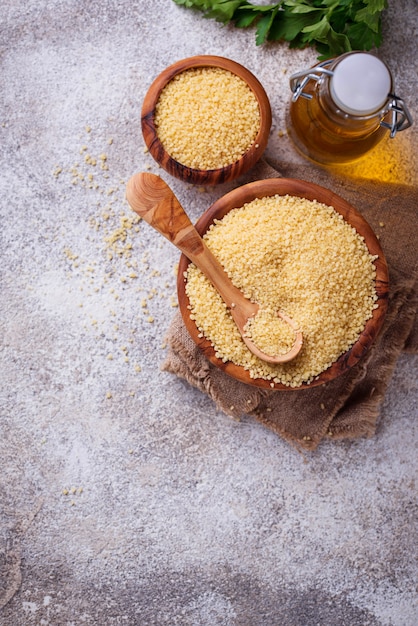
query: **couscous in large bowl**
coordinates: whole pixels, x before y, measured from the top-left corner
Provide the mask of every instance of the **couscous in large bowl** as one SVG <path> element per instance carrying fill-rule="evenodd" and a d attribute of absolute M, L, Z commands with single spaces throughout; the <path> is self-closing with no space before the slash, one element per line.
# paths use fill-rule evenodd
<path fill-rule="evenodd" d="M 388 293 L 388 270 L 383 251 L 371 227 L 356 209 L 333 192 L 315 184 L 299 180 L 278 178 L 258 181 L 239 187 L 219 199 L 198 220 L 196 228 L 227 271 L 231 279 L 247 296 L 263 305 L 279 307 L 300 325 L 304 339 L 302 351 L 292 362 L 275 365 L 265 363 L 250 353 L 239 336 L 229 313 L 215 290 L 183 254 L 180 260 L 177 285 L 180 309 L 187 329 L 199 348 L 212 363 L 240 381 L 267 389 L 284 390 L 306 389 L 332 380 L 359 362 L 370 348 L 381 328 L 386 313 Z"/>

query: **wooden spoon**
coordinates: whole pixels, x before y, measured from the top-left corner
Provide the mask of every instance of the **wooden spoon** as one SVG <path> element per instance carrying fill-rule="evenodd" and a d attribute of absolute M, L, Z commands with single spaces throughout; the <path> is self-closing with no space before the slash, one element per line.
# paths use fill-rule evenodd
<path fill-rule="evenodd" d="M 295 332 L 295 341 L 290 351 L 285 354 L 271 356 L 261 350 L 246 336 L 244 328 L 250 318 L 254 317 L 260 308 L 258 304 L 247 299 L 238 288 L 234 286 L 221 264 L 210 250 L 193 225 L 171 189 L 160 177 L 150 173 L 138 173 L 129 179 L 126 190 L 126 196 L 131 208 L 186 255 L 188 259 L 198 267 L 218 291 L 228 308 L 245 343 L 251 352 L 264 361 L 271 363 L 283 363 L 291 360 L 298 354 L 302 346 L 302 334 L 295 322 L 281 311 L 276 314 L 289 324 Z"/>

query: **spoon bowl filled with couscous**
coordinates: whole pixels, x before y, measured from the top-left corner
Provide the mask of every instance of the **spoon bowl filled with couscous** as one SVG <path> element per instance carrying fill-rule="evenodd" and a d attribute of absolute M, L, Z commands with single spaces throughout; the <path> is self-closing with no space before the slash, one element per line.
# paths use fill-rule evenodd
<path fill-rule="evenodd" d="M 188 183 L 204 185 L 213 185 L 230 181 L 248 171 L 261 157 L 267 145 L 272 120 L 270 103 L 264 88 L 255 76 L 243 66 L 227 58 L 209 55 L 202 55 L 181 60 L 166 68 L 152 83 L 144 99 L 141 114 L 141 127 L 146 146 L 153 158 L 170 174 Z"/>
<path fill-rule="evenodd" d="M 216 201 L 198 220 L 196 228 L 225 269 L 231 280 L 247 297 L 267 308 L 280 309 L 297 322 L 304 336 L 302 351 L 291 362 L 272 365 L 262 361 L 250 352 L 239 335 L 229 313 L 216 291 L 202 273 L 183 254 L 180 259 L 177 284 L 179 304 L 184 322 L 192 338 L 210 362 L 240 381 L 266 389 L 285 390 L 305 389 L 328 382 L 357 364 L 371 347 L 381 328 L 385 317 L 389 288 L 387 264 L 379 242 L 369 224 L 353 206 L 331 191 L 315 184 L 295 179 L 278 178 L 258 181 L 236 188 Z M 256 341 L 269 343 L 261 327 Z"/>

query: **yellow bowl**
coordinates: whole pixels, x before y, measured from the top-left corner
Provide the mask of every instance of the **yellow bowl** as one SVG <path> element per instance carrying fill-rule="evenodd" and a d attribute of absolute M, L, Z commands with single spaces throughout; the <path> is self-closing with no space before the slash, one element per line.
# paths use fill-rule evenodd
<path fill-rule="evenodd" d="M 377 306 L 357 340 L 348 351 L 343 354 L 327 369 L 322 372 L 311 383 L 304 383 L 297 387 L 290 387 L 282 383 L 274 383 L 263 378 L 251 378 L 249 372 L 242 367 L 231 362 L 224 362 L 217 357 L 211 343 L 202 336 L 195 323 L 190 317 L 189 301 L 186 291 L 185 273 L 190 262 L 185 255 L 181 255 L 178 271 L 177 286 L 179 305 L 183 320 L 189 333 L 196 344 L 211 363 L 239 381 L 262 388 L 280 390 L 296 390 L 310 388 L 331 381 L 357 364 L 374 342 L 383 324 L 387 308 L 389 289 L 388 269 L 383 251 L 378 240 L 369 224 L 355 208 L 335 193 L 319 185 L 296 179 L 277 178 L 258 181 L 241 186 L 224 195 L 202 214 L 195 227 L 202 236 L 216 220 L 220 220 L 230 211 L 256 199 L 276 195 L 289 195 L 316 201 L 334 208 L 363 238 L 370 254 L 378 256 L 374 263 L 376 270 L 375 288 L 377 296 Z"/>
<path fill-rule="evenodd" d="M 258 80 L 251 72 L 241 65 L 229 59 L 223 57 L 207 55 L 189 57 L 177 62 L 165 69 L 152 83 L 144 99 L 141 114 L 141 126 L 145 143 L 154 159 L 171 175 L 188 183 L 204 185 L 212 185 L 228 182 L 247 172 L 261 157 L 267 145 L 272 121 L 270 104 L 266 92 Z M 214 67 L 226 70 L 236 75 L 246 83 L 253 93 L 259 105 L 260 119 L 260 125 L 254 141 L 245 153 L 236 161 L 220 168 L 207 170 L 191 168 L 175 160 L 166 150 L 160 140 L 155 123 L 156 107 L 162 91 L 175 76 L 190 68 Z"/>

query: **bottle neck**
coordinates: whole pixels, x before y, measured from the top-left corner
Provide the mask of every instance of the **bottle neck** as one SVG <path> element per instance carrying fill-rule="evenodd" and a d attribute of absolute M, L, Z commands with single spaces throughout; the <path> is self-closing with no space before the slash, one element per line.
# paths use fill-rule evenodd
<path fill-rule="evenodd" d="M 333 99 L 330 88 L 330 80 L 328 76 L 321 79 L 315 86 L 317 102 L 325 117 L 329 119 L 330 123 L 335 127 L 335 125 L 339 126 L 348 130 L 354 131 L 357 129 L 360 133 L 368 130 L 372 131 L 379 126 L 382 120 L 387 113 L 387 109 L 383 108 L 381 110 L 365 115 L 354 115 L 343 110 L 338 105 Z"/>
<path fill-rule="evenodd" d="M 377 114 L 387 106 L 389 96 L 393 91 L 393 82 L 391 74 L 385 63 L 372 54 L 361 52 L 352 52 L 341 56 L 333 62 L 329 84 L 332 98 L 338 107 L 343 111 L 356 117 L 364 117 L 370 115 Z"/>
<path fill-rule="evenodd" d="M 317 99 L 319 108 L 322 110 L 324 119 L 328 119 L 331 125 L 341 127 L 341 132 L 347 132 L 363 134 L 368 132 L 372 132 L 377 128 L 388 113 L 388 106 L 390 101 L 388 95 L 392 86 L 391 78 L 384 84 L 380 84 L 380 92 L 368 93 L 364 94 L 364 90 L 368 88 L 360 77 L 357 65 L 355 75 L 352 71 L 353 67 L 344 68 L 343 63 L 352 60 L 347 57 L 355 57 L 359 60 L 357 53 L 348 53 L 335 59 L 331 59 L 326 65 L 327 73 L 322 74 L 314 86 L 313 100 Z M 361 55 L 361 57 L 370 57 L 371 55 Z"/>

